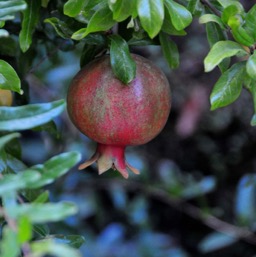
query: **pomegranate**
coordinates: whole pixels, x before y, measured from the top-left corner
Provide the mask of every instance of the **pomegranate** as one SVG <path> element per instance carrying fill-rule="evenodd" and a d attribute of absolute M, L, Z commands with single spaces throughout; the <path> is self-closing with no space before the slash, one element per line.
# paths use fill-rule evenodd
<path fill-rule="evenodd" d="M 119 79 L 115 77 L 110 64 L 110 57 L 107 55 L 94 60 L 79 71 L 72 81 L 67 94 L 67 107 L 70 118 L 76 127 L 84 134 L 98 143 L 96 151 L 92 157 L 87 161 L 79 166 L 79 169 L 83 169 L 97 161 L 99 175 L 111 168 L 115 169 L 121 173 L 123 177 L 128 178 L 128 169 L 138 175 L 138 170 L 127 163 L 125 159 L 125 147 L 144 144 L 153 139 L 163 128 L 167 120 L 170 110 L 171 105 L 170 88 L 167 79 L 161 70 L 148 60 L 138 55 L 131 54 L 136 64 L 136 78 L 127 85 L 123 84 Z"/>

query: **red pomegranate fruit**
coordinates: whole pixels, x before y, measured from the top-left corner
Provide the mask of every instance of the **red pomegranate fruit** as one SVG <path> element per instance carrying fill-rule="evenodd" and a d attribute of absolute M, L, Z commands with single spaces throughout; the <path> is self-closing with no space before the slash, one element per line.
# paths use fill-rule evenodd
<path fill-rule="evenodd" d="M 171 104 L 171 97 L 169 84 L 163 72 L 148 60 L 138 55 L 132 54 L 132 57 L 136 64 L 136 78 L 127 85 L 123 84 L 113 73 L 110 63 L 110 57 L 107 55 L 94 60 L 79 71 L 72 81 L 67 94 L 67 107 L 70 118 L 76 127 L 84 134 L 98 143 L 95 154 L 87 161 L 79 166 L 79 169 L 83 169 L 97 161 L 99 175 L 111 168 L 115 169 L 121 173 L 123 177 L 128 178 L 128 169 L 136 174 L 140 174 L 138 170 L 127 163 L 125 159 L 125 147 L 144 144 L 148 142 L 158 135 L 165 125 L 169 115 Z"/>

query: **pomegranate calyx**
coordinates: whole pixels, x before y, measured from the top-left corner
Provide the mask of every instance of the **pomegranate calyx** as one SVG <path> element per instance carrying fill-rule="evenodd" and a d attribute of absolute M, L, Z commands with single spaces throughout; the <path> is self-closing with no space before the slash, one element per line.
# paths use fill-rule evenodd
<path fill-rule="evenodd" d="M 97 162 L 98 166 L 98 173 L 101 174 L 105 172 L 111 168 L 118 171 L 123 177 L 127 179 L 129 175 L 128 170 L 132 171 L 135 174 L 140 174 L 139 170 L 133 167 L 125 161 L 125 154 L 124 156 L 125 146 L 106 145 L 98 143 L 96 151 L 92 157 L 88 160 L 80 165 L 78 168 L 80 170 L 84 169 L 89 166 L 96 162 Z"/>

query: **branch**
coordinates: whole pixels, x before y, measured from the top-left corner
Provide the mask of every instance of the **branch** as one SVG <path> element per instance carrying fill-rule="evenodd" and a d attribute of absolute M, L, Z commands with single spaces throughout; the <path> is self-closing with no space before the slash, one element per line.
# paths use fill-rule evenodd
<path fill-rule="evenodd" d="M 200 0 L 201 3 L 205 6 L 209 8 L 215 15 L 220 16 L 221 16 L 219 11 L 207 0 Z"/>
<path fill-rule="evenodd" d="M 234 225 L 224 221 L 210 214 L 207 214 L 197 207 L 191 204 L 186 202 L 182 199 L 173 198 L 169 193 L 162 189 L 158 188 L 154 186 L 146 186 L 141 183 L 133 181 L 127 181 L 116 179 L 104 179 L 98 180 L 96 181 L 88 181 L 88 185 L 90 186 L 103 188 L 108 190 L 116 185 L 120 185 L 134 191 L 140 191 L 151 197 L 153 197 L 177 210 L 184 213 L 193 218 L 201 222 L 210 228 L 214 230 L 230 236 L 244 241 L 252 245 L 256 245 L 256 236 L 253 232 L 248 229 L 244 227 L 238 227 Z"/>

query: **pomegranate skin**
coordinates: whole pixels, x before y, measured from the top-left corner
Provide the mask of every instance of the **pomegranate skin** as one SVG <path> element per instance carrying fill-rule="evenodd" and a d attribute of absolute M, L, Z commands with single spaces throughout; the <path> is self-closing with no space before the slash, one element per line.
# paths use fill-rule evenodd
<path fill-rule="evenodd" d="M 104 149 L 102 146 L 117 146 L 123 149 L 129 145 L 140 145 L 148 142 L 158 135 L 165 125 L 169 115 L 171 106 L 171 96 L 170 87 L 167 79 L 161 70 L 148 60 L 138 55 L 132 54 L 132 57 L 136 64 L 136 78 L 127 85 L 123 84 L 119 79 L 115 77 L 110 64 L 110 57 L 107 55 L 100 58 L 96 59 L 79 71 L 72 81 L 67 94 L 67 107 L 70 118 L 76 127 L 84 134 L 98 143 L 98 149 Z M 115 159 L 120 159 L 108 153 L 117 151 L 110 151 L 108 147 L 106 153 L 112 161 L 112 165 L 108 164 L 108 168 L 114 167 L 120 171 L 124 177 L 128 177 L 127 172 L 122 172 L 113 164 Z M 98 173 L 102 173 L 107 169 L 99 163 L 99 154 L 97 158 L 93 160 L 98 162 L 98 166 L 102 166 Z M 84 165 L 80 165 L 84 168 L 92 163 L 91 159 Z M 103 155 L 104 150 L 95 150 Z M 133 168 L 129 165 L 129 169 Z"/>

